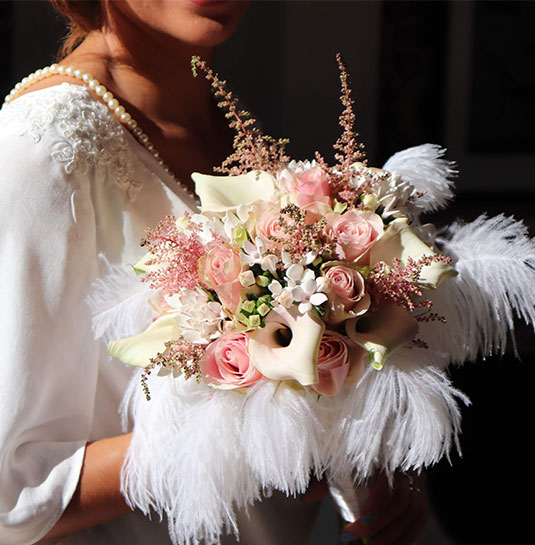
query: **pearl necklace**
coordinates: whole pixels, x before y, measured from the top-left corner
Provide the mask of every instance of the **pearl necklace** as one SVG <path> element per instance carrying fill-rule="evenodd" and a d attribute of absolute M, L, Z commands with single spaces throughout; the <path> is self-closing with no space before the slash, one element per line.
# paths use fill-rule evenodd
<path fill-rule="evenodd" d="M 129 129 L 140 144 L 142 144 L 157 161 L 163 170 L 169 174 L 189 195 L 193 199 L 198 203 L 198 197 L 184 184 L 178 179 L 164 162 L 159 153 L 138 124 L 119 102 L 110 91 L 88 72 L 68 66 L 57 64 L 51 65 L 37 70 L 26 77 L 16 84 L 4 100 L 4 104 L 8 104 L 21 93 L 35 83 L 41 80 L 54 75 L 62 75 L 76 78 L 81 82 L 101 100 L 108 108 L 116 120 Z"/>

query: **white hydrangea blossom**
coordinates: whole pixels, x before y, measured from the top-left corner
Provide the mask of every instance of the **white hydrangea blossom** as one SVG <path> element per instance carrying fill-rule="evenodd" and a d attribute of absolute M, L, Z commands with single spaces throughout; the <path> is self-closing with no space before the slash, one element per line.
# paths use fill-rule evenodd
<path fill-rule="evenodd" d="M 383 179 L 381 184 L 377 193 L 377 204 L 384 207 L 382 214 L 383 217 L 395 216 L 401 214 L 407 214 L 406 206 L 412 198 L 416 196 L 417 192 L 416 188 L 408 182 L 403 179 L 398 173 L 393 172 Z"/>
<path fill-rule="evenodd" d="M 174 318 L 181 331 L 181 336 L 187 341 L 198 344 L 207 344 L 211 342 L 222 334 L 223 321 L 227 318 L 222 306 L 219 302 L 210 300 L 207 294 L 202 289 L 198 288 L 195 291 L 191 290 L 187 290 L 182 293 L 164 297 L 167 303 L 172 309 L 176 311 Z"/>

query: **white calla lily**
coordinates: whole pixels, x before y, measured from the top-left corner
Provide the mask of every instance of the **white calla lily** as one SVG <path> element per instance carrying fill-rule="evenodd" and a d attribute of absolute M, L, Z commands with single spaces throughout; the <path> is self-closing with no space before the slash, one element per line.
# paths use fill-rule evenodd
<path fill-rule="evenodd" d="M 370 250 L 370 263 L 373 267 L 376 262 L 382 261 L 391 265 L 394 258 L 398 258 L 405 266 L 409 257 L 417 261 L 425 256 L 434 256 L 438 254 L 417 236 L 411 228 L 406 217 L 401 217 L 391 222 L 382 237 L 373 244 Z M 419 283 L 424 286 L 431 288 L 435 288 L 444 280 L 458 275 L 453 267 L 444 262 L 437 261 L 423 267 L 420 274 Z"/>
<path fill-rule="evenodd" d="M 418 322 L 409 313 L 406 309 L 393 303 L 388 302 L 382 304 L 377 310 L 368 312 L 364 317 L 351 319 L 345 322 L 346 335 L 354 342 L 368 351 L 371 365 L 377 369 L 381 369 L 388 356 L 411 340 L 416 334 L 418 330 Z"/>
<path fill-rule="evenodd" d="M 151 362 L 150 360 L 165 350 L 165 343 L 170 340 L 177 337 L 178 330 L 175 313 L 163 315 L 156 320 L 141 334 L 123 339 L 110 341 L 108 345 L 108 353 L 113 357 L 128 365 L 140 367 L 147 367 Z"/>
<path fill-rule="evenodd" d="M 273 176 L 267 172 L 261 171 L 253 171 L 242 175 L 234 176 L 211 176 L 193 172 L 192 177 L 195 184 L 196 193 L 200 197 L 202 213 L 223 213 L 230 210 L 237 210 L 240 206 L 250 204 L 256 201 L 272 201 L 276 188 L 276 182 Z"/>
<path fill-rule="evenodd" d="M 279 306 L 268 314 L 265 320 L 265 327 L 256 329 L 251 335 L 249 343 L 249 355 L 255 367 L 265 376 L 273 380 L 295 380 L 304 386 L 318 383 L 319 379 L 317 364 L 319 347 L 325 328 L 323 321 L 311 313 L 301 314 L 295 305 L 288 309 Z"/>

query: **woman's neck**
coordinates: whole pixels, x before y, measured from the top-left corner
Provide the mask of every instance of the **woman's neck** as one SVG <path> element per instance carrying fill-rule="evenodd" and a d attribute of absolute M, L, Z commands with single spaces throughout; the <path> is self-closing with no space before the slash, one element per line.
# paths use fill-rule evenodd
<path fill-rule="evenodd" d="M 190 173 L 196 171 L 208 173 L 226 157 L 231 150 L 232 137 L 223 116 L 215 107 L 209 82 L 203 77 L 192 77 L 191 58 L 195 53 L 210 62 L 213 57 L 213 48 L 193 48 L 185 44 L 163 43 L 157 39 L 135 42 L 135 34 L 130 35 L 104 31 L 90 33 L 81 45 L 61 63 L 88 71 L 116 96 L 119 101 L 140 125 L 173 173 L 191 189 Z"/>
<path fill-rule="evenodd" d="M 200 52 L 187 46 L 170 49 L 157 47 L 159 44 L 148 41 L 141 42 L 138 47 L 129 47 L 121 41 L 117 35 L 111 32 L 95 32 L 90 34 L 78 48 L 62 62 L 89 72 L 116 95 L 121 103 L 136 117 L 136 112 L 140 113 L 165 132 L 175 126 L 194 132 L 209 124 L 212 116 L 212 103 L 210 86 L 203 77 L 194 78 L 191 69 L 191 56 Z M 204 49 L 200 54 L 209 62 L 213 56 L 213 50 Z"/>

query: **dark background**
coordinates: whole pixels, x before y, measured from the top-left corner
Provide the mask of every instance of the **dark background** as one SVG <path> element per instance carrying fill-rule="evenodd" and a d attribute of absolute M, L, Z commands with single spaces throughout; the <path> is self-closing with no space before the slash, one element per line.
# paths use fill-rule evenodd
<path fill-rule="evenodd" d="M 235 35 L 219 49 L 216 68 L 272 136 L 291 138 L 290 155 L 310 159 L 317 148 L 328 158 L 338 134 L 339 97 L 336 52 L 342 52 L 351 77 L 359 127 L 371 166 L 380 166 L 394 151 L 430 141 L 448 148 L 448 158 L 458 163 L 457 199 L 447 211 L 431 219 L 441 226 L 456 217 L 472 220 L 482 212 L 511 214 L 527 223 L 534 235 L 535 148 L 535 3 L 524 1 L 254 1 Z M 489 543 L 523 543 L 532 538 L 528 532 L 533 502 L 532 491 L 530 432 L 531 398 L 534 394 L 531 366 L 535 351 L 534 335 L 528 328 L 520 325 L 517 335 L 522 362 L 508 354 L 451 370 L 454 384 L 470 396 L 473 405 L 463 409 L 462 458 L 455 454 L 429 471 L 430 495 L 440 523 L 453 544 L 466 545 Z M 7 93 L 15 82 L 36 69 L 52 62 L 65 26 L 42 1 L 0 1 L 0 92 Z"/>

